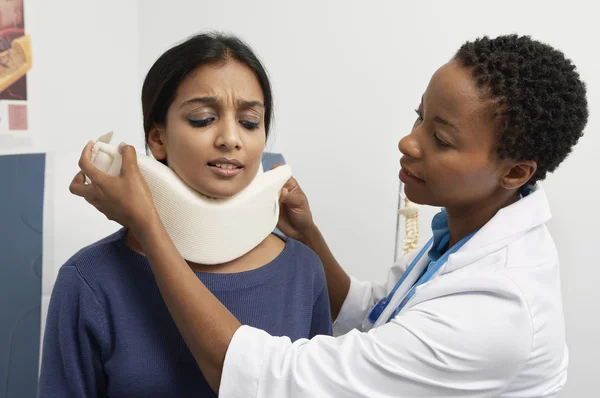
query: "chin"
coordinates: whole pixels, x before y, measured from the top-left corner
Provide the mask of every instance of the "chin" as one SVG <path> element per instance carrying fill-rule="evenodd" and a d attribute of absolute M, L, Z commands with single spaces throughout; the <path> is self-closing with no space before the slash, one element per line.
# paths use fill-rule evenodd
<path fill-rule="evenodd" d="M 239 184 L 233 181 L 227 181 L 214 184 L 215 186 L 208 188 L 199 184 L 195 184 L 192 188 L 201 194 L 210 198 L 219 199 L 227 199 L 232 197 L 245 188 Z"/>
<path fill-rule="evenodd" d="M 419 205 L 424 205 L 435 206 L 433 203 L 432 198 L 424 192 L 417 190 L 411 188 L 413 187 L 409 184 L 404 184 L 404 195 L 412 202 Z"/>
<path fill-rule="evenodd" d="M 194 188 L 198 193 L 209 198 L 216 199 L 227 199 L 232 197 L 236 194 L 227 191 L 219 190 L 210 190 L 202 189 L 204 190 Z"/>

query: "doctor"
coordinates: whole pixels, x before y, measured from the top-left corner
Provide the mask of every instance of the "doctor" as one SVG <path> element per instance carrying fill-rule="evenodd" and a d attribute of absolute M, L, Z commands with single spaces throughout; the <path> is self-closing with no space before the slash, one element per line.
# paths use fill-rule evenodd
<path fill-rule="evenodd" d="M 337 337 L 320 336 L 295 342 L 240 324 L 194 275 L 172 243 L 158 217 L 148 189 L 137 168 L 135 152 L 129 145 L 121 148 L 124 157 L 121 175 L 113 178 L 95 169 L 89 160 L 91 145 L 85 147 L 80 162 L 81 171 L 71 183 L 72 192 L 85 198 L 106 215 L 133 230 L 148 257 L 165 302 L 204 375 L 220 397 L 522 397 L 554 397 L 566 381 L 568 359 L 561 300 L 558 254 L 545 224 L 551 217 L 547 197 L 539 183 L 565 159 L 581 136 L 588 116 L 585 86 L 571 62 L 561 52 L 529 38 L 512 35 L 464 43 L 453 59 L 436 71 L 422 97 L 412 131 L 400 141 L 400 178 L 405 184 L 405 194 L 414 202 L 445 208 L 432 220 L 433 238 L 425 247 L 392 267 L 386 284 L 365 283 L 349 277 L 335 260 L 313 220 L 307 199 L 294 179 L 289 181 L 282 193 L 282 211 L 279 227 L 283 232 L 306 243 L 321 257 L 326 273 Z M 91 178 L 93 185 L 84 184 L 83 172 Z M 235 151 L 236 144 L 223 150 Z"/>

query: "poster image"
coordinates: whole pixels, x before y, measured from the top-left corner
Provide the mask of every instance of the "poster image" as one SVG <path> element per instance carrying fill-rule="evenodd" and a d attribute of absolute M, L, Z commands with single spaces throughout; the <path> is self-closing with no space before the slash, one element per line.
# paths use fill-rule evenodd
<path fill-rule="evenodd" d="M 23 0 L 0 0 L 0 132 L 28 130 L 27 99 L 27 72 L 31 69 L 32 62 L 30 37 L 26 33 L 25 26 Z"/>

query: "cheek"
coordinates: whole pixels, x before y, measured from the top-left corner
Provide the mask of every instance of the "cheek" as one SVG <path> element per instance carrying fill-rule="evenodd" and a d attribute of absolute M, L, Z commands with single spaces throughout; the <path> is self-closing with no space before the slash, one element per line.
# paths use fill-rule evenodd
<path fill-rule="evenodd" d="M 196 163 L 202 159 L 203 155 L 206 151 L 214 145 L 214 134 L 208 130 L 201 131 L 189 125 L 186 121 L 180 120 L 176 120 L 168 125 L 167 133 L 167 155 L 173 158 L 180 159 L 179 163 L 193 161 Z"/>
<path fill-rule="evenodd" d="M 252 134 L 246 137 L 244 144 L 247 165 L 253 164 L 257 171 L 262 159 L 262 155 L 264 151 L 266 143 L 266 140 L 264 132 L 256 132 L 256 134 Z"/>
<path fill-rule="evenodd" d="M 477 196 L 486 194 L 492 187 L 495 182 L 493 169 L 488 161 L 477 159 L 467 159 L 458 164 L 440 164 L 437 173 L 434 173 L 435 186 L 439 188 L 441 196 L 459 198 L 469 196 Z"/>
<path fill-rule="evenodd" d="M 208 143 L 205 137 L 193 131 L 189 131 L 192 127 L 178 126 L 174 126 L 167 131 L 167 156 L 169 167 L 179 175 L 182 179 L 188 183 L 198 179 L 201 173 L 198 173 L 200 166 L 205 164 L 208 160 L 205 155 L 208 151 L 206 150 Z"/>

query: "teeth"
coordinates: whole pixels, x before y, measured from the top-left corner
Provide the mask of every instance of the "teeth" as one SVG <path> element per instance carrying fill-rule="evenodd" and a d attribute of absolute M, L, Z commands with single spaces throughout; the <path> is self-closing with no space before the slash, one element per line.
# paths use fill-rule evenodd
<path fill-rule="evenodd" d="M 230 164 L 216 164 L 215 166 L 220 168 L 229 169 L 233 169 L 238 168 L 234 165 Z"/>

